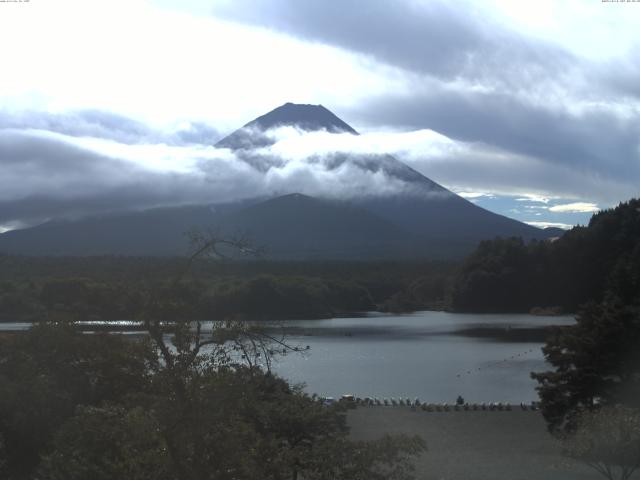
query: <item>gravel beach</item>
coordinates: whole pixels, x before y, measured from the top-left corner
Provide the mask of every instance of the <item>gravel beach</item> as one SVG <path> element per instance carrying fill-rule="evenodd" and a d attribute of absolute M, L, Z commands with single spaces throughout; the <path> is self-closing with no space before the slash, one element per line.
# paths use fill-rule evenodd
<path fill-rule="evenodd" d="M 348 419 L 353 439 L 373 439 L 387 433 L 419 434 L 427 443 L 428 451 L 416 461 L 417 479 L 458 480 L 594 480 L 604 478 L 590 468 L 563 457 L 559 446 L 547 432 L 544 420 L 538 411 L 523 411 L 519 409 L 510 411 L 474 411 L 426 412 L 419 409 L 413 411 L 408 407 L 359 407 L 349 412 Z M 636 472 L 632 479 L 639 479 L 640 475 Z"/>

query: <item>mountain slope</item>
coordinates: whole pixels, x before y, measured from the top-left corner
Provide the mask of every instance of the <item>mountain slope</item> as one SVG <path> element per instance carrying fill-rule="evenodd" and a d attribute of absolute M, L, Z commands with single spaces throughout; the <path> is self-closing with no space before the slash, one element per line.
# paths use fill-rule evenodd
<path fill-rule="evenodd" d="M 355 206 L 342 202 L 317 199 L 301 194 L 291 194 L 242 207 L 229 206 L 215 210 L 207 206 L 192 206 L 155 209 L 141 212 L 107 215 L 71 221 L 54 221 L 29 229 L 13 231 L 0 235 L 0 252 L 34 255 L 147 255 L 160 256 L 185 254 L 189 246 L 185 233 L 194 228 L 211 229 L 224 236 L 246 235 L 255 247 L 264 247 L 267 257 L 282 259 L 341 259 L 404 258 L 416 254 L 420 243 L 417 238 L 393 224 Z"/>
<path fill-rule="evenodd" d="M 348 203 L 319 199 L 296 193 L 279 197 L 262 202 L 230 214 L 220 220 L 220 225 L 225 232 L 248 232 L 249 236 L 257 245 L 264 246 L 269 257 L 280 258 L 333 258 L 337 259 L 396 258 L 404 256 L 407 248 L 415 248 L 419 242 L 407 232 L 395 225 Z"/>
<path fill-rule="evenodd" d="M 382 198 L 382 197 L 360 200 L 359 205 L 385 219 L 392 221 L 397 225 L 426 239 L 437 240 L 447 240 L 473 248 L 479 241 L 500 236 L 505 237 L 518 236 L 527 240 L 548 238 L 553 234 L 510 218 L 490 212 L 452 193 L 435 195 L 431 194 L 434 190 L 426 187 L 423 195 L 415 194 Z"/>
<path fill-rule="evenodd" d="M 63 221 L 53 221 L 27 229 L 10 231 L 0 235 L 0 252 L 33 255 L 147 255 L 152 256 L 179 255 L 187 253 L 188 242 L 184 233 L 196 225 L 208 225 L 214 222 L 216 216 L 209 206 L 188 206 L 186 207 L 161 208 L 137 212 L 97 216 L 84 219 Z"/>

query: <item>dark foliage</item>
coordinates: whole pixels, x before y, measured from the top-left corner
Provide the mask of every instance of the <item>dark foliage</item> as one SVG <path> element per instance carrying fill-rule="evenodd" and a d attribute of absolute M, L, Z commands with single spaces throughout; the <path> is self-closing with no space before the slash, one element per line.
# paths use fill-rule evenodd
<path fill-rule="evenodd" d="M 454 266 L 446 263 L 387 263 L 267 262 L 263 261 L 249 262 L 201 261 L 192 267 L 198 281 L 191 286 L 198 291 L 197 308 L 201 319 L 221 319 L 231 315 L 248 319 L 324 318 L 345 313 L 367 311 L 376 309 L 393 310 L 388 303 L 406 291 L 418 292 L 411 304 L 415 309 L 442 304 L 444 300 L 444 283 Z M 184 267 L 184 259 L 169 258 L 118 257 L 57 258 L 0 256 L 0 321 L 38 321 L 49 315 L 71 317 L 81 320 L 133 319 L 140 310 L 143 300 L 141 294 L 148 286 L 149 279 L 169 283 L 175 272 Z"/>
<path fill-rule="evenodd" d="M 425 449 L 421 439 L 400 436 L 371 443 L 353 443 L 348 440 L 344 409 L 339 405 L 327 407 L 254 364 L 236 360 L 229 356 L 227 346 L 243 340 L 229 330 L 233 342 L 201 341 L 199 335 L 175 329 L 174 350 L 165 350 L 165 332 L 145 340 L 129 340 L 126 336 L 110 334 L 86 335 L 63 324 L 43 324 L 26 333 L 0 337 L 0 470 L 3 479 L 18 480 L 34 478 L 56 480 L 129 478 L 169 480 L 222 479 L 347 478 L 410 478 L 412 470 L 409 459 Z M 215 348 L 206 354 L 199 348 L 207 342 Z M 380 471 L 390 473 L 389 477 L 380 477 Z"/>
<path fill-rule="evenodd" d="M 10 335 L 0 340 L 0 430 L 4 443 L 6 469 L 11 474 L 9 478 L 24 478 L 38 462 L 39 455 L 49 444 L 53 435 L 67 420 L 73 416 L 78 405 L 97 405 L 102 403 L 119 401 L 126 395 L 144 390 L 147 383 L 150 362 L 155 362 L 144 342 L 132 343 L 115 336 L 99 335 L 84 336 L 75 332 L 72 327 L 62 324 L 55 328 L 45 325 L 35 327 L 27 335 Z"/>
<path fill-rule="evenodd" d="M 528 244 L 517 238 L 503 239 L 482 242 L 473 254 L 466 260 L 454 282 L 451 303 L 453 309 L 459 311 L 488 312 L 527 312 L 537 307 L 561 307 L 554 309 L 575 312 L 581 304 L 591 301 L 601 302 L 607 291 L 615 291 L 622 302 L 627 304 L 637 302 L 640 297 L 640 200 L 634 199 L 620 205 L 614 209 L 601 211 L 593 216 L 587 227 L 576 227 L 553 242 L 532 242 Z"/>
<path fill-rule="evenodd" d="M 575 431 L 577 417 L 583 412 L 609 405 L 623 405 L 640 409 L 640 309 L 636 306 L 625 306 L 617 299 L 609 299 L 601 304 L 591 304 L 585 307 L 577 317 L 576 325 L 558 328 L 548 340 L 543 350 L 547 360 L 556 370 L 531 374 L 540 384 L 538 388 L 543 413 L 552 432 Z"/>
<path fill-rule="evenodd" d="M 544 275 L 531 287 L 535 289 L 532 295 L 541 295 L 545 278 L 552 284 L 559 281 L 567 285 L 555 287 L 566 295 L 558 297 L 558 301 L 564 300 L 567 308 L 586 301 L 579 309 L 575 325 L 558 328 L 548 339 L 543 350 L 547 361 L 554 367 L 553 371 L 533 373 L 532 377 L 538 381 L 542 410 L 551 432 L 575 435 L 581 417 L 604 408 L 623 406 L 637 410 L 640 406 L 640 200 L 633 200 L 619 206 L 615 209 L 594 215 L 588 227 L 572 230 L 554 244 L 543 247 L 539 252 L 552 260 L 544 264 Z"/>

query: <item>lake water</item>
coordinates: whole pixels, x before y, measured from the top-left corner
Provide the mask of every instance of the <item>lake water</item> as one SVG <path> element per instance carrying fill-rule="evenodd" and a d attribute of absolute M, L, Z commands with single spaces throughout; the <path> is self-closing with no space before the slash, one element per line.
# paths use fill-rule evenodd
<path fill-rule="evenodd" d="M 337 397 L 348 393 L 359 397 L 398 398 L 419 398 L 423 401 L 453 403 L 459 394 L 469 403 L 494 402 L 516 403 L 537 400 L 536 383 L 529 377 L 530 371 L 542 371 L 548 368 L 541 351 L 544 336 L 539 327 L 573 324 L 574 318 L 553 316 L 455 314 L 442 312 L 427 311 L 404 315 L 371 313 L 361 317 L 290 321 L 283 322 L 289 343 L 310 349 L 303 354 L 293 354 L 277 359 L 273 369 L 281 376 L 295 383 L 305 383 L 308 393 Z M 31 326 L 27 323 L 0 323 L 0 331 L 23 330 Z M 131 327 L 131 321 L 107 322 L 117 329 Z M 127 332 L 136 335 L 140 332 Z"/>
<path fill-rule="evenodd" d="M 529 402 L 537 399 L 534 382 L 529 375 L 531 371 L 541 371 L 548 368 L 541 351 L 543 334 L 535 331 L 537 327 L 572 324 L 574 318 L 556 316 L 456 314 L 430 311 L 403 315 L 370 314 L 361 318 L 337 318 L 324 320 L 286 321 L 290 341 L 303 347 L 310 346 L 309 354 L 282 357 L 274 366 L 276 373 L 294 382 L 305 382 L 307 392 L 336 397 L 347 393 L 362 397 L 411 398 L 419 397 L 423 401 L 453 403 L 459 394 L 468 402 Z"/>

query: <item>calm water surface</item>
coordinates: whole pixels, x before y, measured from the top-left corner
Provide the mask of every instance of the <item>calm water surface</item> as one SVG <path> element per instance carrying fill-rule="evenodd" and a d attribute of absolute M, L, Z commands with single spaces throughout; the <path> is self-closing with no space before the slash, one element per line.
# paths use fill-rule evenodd
<path fill-rule="evenodd" d="M 459 394 L 469 402 L 518 402 L 537 400 L 534 381 L 530 379 L 529 372 L 547 369 L 541 350 L 542 343 L 539 332 L 530 342 L 517 333 L 538 327 L 570 324 L 574 322 L 572 317 L 548 317 L 524 315 L 495 315 L 455 314 L 430 311 L 398 316 L 394 315 L 370 314 L 362 318 L 338 318 L 323 320 L 290 321 L 285 323 L 291 334 L 290 340 L 300 346 L 310 345 L 309 354 L 287 356 L 277 362 L 274 369 L 282 376 L 294 382 L 305 382 L 307 391 L 325 396 L 338 396 L 348 393 L 358 396 L 418 398 L 431 402 L 453 402 Z"/>
<path fill-rule="evenodd" d="M 547 369 L 541 350 L 543 336 L 536 328 L 552 325 L 566 325 L 574 322 L 573 318 L 553 316 L 456 314 L 428 311 L 405 315 L 367 314 L 362 317 L 291 321 L 283 322 L 290 343 L 310 349 L 303 354 L 293 354 L 277 359 L 273 369 L 280 375 L 295 383 L 305 383 L 308 393 L 337 397 L 347 393 L 362 397 L 415 398 L 430 402 L 453 402 L 459 394 L 469 402 L 506 402 L 515 403 L 537 400 L 534 381 L 530 379 L 529 372 Z M 31 327 L 29 323 L 0 323 L 0 330 L 23 330 Z M 108 322 L 126 330 L 132 322 Z"/>

